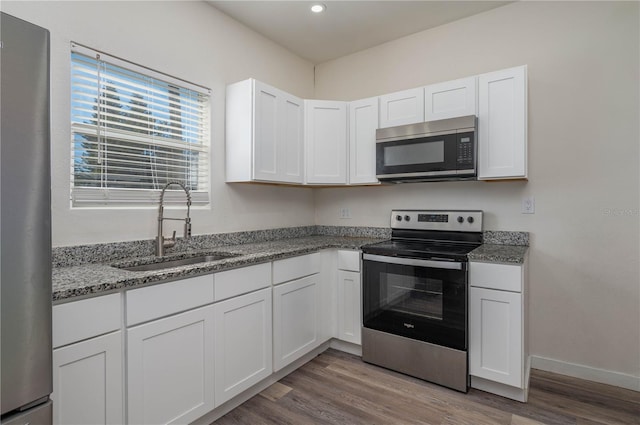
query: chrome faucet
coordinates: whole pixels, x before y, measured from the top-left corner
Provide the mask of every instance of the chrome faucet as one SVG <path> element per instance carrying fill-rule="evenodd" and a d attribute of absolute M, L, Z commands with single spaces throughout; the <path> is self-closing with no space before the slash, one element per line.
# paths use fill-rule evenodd
<path fill-rule="evenodd" d="M 165 239 L 163 235 L 163 220 L 176 220 L 180 221 L 184 220 L 184 238 L 187 239 L 191 237 L 191 221 L 190 216 L 191 196 L 189 191 L 183 183 L 176 181 L 169 181 L 163 188 L 160 197 L 158 219 L 158 234 L 156 238 L 156 247 L 155 252 L 156 256 L 164 256 L 165 248 L 173 247 L 176 243 L 176 233 L 174 230 L 172 237 Z M 182 219 L 176 218 L 165 218 L 163 215 L 164 206 L 163 206 L 165 190 L 172 185 L 178 185 L 185 191 L 187 198 L 187 213 L 186 218 Z"/>

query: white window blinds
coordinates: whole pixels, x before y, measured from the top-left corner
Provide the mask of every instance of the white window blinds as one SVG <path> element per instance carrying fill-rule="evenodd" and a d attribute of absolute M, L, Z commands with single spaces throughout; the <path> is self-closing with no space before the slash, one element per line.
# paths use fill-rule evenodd
<path fill-rule="evenodd" d="M 209 203 L 209 155 L 210 135 L 209 90 L 72 43 L 71 62 L 71 122 L 72 142 L 71 197 L 73 206 L 124 205 L 140 205 L 158 202 L 160 190 L 170 181 L 178 181 L 189 187 L 194 204 Z M 165 195 L 166 200 L 184 202 L 184 191 L 169 190 Z"/>

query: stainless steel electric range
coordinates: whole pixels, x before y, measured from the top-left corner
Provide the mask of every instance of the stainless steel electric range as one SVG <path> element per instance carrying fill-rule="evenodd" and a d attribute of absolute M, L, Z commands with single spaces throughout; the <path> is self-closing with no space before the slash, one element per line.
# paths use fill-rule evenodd
<path fill-rule="evenodd" d="M 464 392 L 468 391 L 467 318 L 468 253 L 482 244 L 482 211 L 402 210 L 393 210 L 391 214 L 392 239 L 363 247 L 363 317 L 362 344 L 363 360 L 378 365 Z"/>

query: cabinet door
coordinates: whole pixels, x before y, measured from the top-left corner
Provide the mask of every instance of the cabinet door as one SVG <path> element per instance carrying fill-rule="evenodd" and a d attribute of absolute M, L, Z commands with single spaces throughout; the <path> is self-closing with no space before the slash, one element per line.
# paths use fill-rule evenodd
<path fill-rule="evenodd" d="M 378 183 L 376 176 L 376 130 L 378 127 L 378 117 L 379 113 L 378 102 L 378 97 L 349 102 L 349 184 L 363 184 Z"/>
<path fill-rule="evenodd" d="M 478 80 L 478 179 L 527 178 L 527 83 L 526 66 L 479 75 Z"/>
<path fill-rule="evenodd" d="M 470 115 L 476 115 L 476 91 L 476 77 L 471 77 L 430 85 L 425 87 L 425 120 L 427 121 L 451 118 Z"/>
<path fill-rule="evenodd" d="M 267 377 L 272 373 L 272 316 L 271 287 L 259 291 L 227 300 L 214 305 L 215 317 L 215 398 L 217 406 L 223 403 Z"/>
<path fill-rule="evenodd" d="M 278 123 L 280 127 L 280 135 L 278 151 L 278 171 L 277 180 L 281 182 L 292 183 L 303 183 L 304 177 L 303 168 L 304 158 L 303 154 L 304 138 L 303 126 L 304 120 L 303 109 L 304 111 L 304 101 L 287 93 L 283 93 L 279 106 L 279 118 Z"/>
<path fill-rule="evenodd" d="M 258 81 L 255 81 L 254 90 L 254 142 L 253 146 L 254 152 L 254 179 L 258 180 L 275 181 L 278 179 L 278 141 L 281 130 L 278 121 L 278 115 L 279 103 L 281 99 L 280 91 Z"/>
<path fill-rule="evenodd" d="M 213 306 L 208 306 L 131 328 L 127 330 L 128 352 L 128 424 L 151 424 L 188 423 L 200 417 L 214 408 L 214 399 Z"/>
<path fill-rule="evenodd" d="M 274 371 L 278 371 L 295 360 L 312 350 L 319 344 L 318 333 L 318 308 L 319 274 L 316 274 L 274 287 L 273 291 L 274 361 Z"/>
<path fill-rule="evenodd" d="M 469 351 L 470 375 L 476 376 L 522 389 L 523 381 L 523 321 L 522 294 L 518 293 L 471 287 L 469 302 Z"/>
<path fill-rule="evenodd" d="M 342 340 L 356 344 L 361 344 L 361 290 L 360 273 L 350 271 L 338 270 L 338 293 L 337 297 L 338 311 L 338 338 Z"/>
<path fill-rule="evenodd" d="M 297 97 L 258 81 L 254 81 L 253 95 L 254 99 L 253 146 L 253 176 L 254 180 L 294 183 L 303 183 L 303 101 Z"/>
<path fill-rule="evenodd" d="M 122 334 L 118 331 L 110 334 L 76 343 L 53 351 L 53 392 L 51 396 L 53 403 L 53 424 L 122 424 L 124 419 L 123 407 Z"/>
<path fill-rule="evenodd" d="M 424 89 L 422 87 L 380 96 L 379 127 L 383 128 L 407 124 L 419 123 L 424 121 Z"/>
<path fill-rule="evenodd" d="M 347 180 L 347 115 L 345 102 L 331 101 L 305 100 L 305 126 L 306 172 L 306 182 L 313 184 L 346 184 Z"/>

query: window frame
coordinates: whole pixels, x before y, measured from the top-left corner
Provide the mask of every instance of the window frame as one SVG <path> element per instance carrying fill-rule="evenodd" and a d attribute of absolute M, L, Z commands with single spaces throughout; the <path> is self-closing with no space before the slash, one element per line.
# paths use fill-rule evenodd
<path fill-rule="evenodd" d="M 156 206 L 162 189 L 169 181 L 177 180 L 191 187 L 191 182 L 196 182 L 197 188 L 190 190 L 194 206 L 210 204 L 211 173 L 211 89 L 201 86 L 76 43 L 72 41 L 70 53 L 70 201 L 72 208 L 102 207 L 122 207 L 133 208 Z M 146 97 L 141 107 L 132 112 L 132 95 L 128 104 L 109 105 L 106 109 L 101 106 L 111 90 L 119 96 L 118 88 L 125 90 L 119 83 L 101 77 L 100 70 L 96 69 L 95 87 L 79 94 L 79 83 L 74 78 L 75 70 L 84 66 L 76 54 L 96 63 L 97 69 L 105 62 L 113 74 L 120 68 L 130 74 L 138 89 L 147 88 L 147 95 L 153 98 L 153 93 L 166 92 L 167 100 L 154 102 Z M 79 156 L 90 152 L 96 162 L 85 175 L 100 182 L 75 185 L 79 175 L 76 168 L 81 166 Z M 160 103 L 164 109 L 171 109 L 173 100 L 178 98 L 178 124 L 172 121 L 175 113 L 168 111 L 169 121 L 159 121 L 155 114 Z M 93 118 L 94 122 L 83 121 L 81 115 L 89 113 L 87 109 L 82 112 L 77 95 L 88 97 L 94 96 L 93 103 Z M 189 124 L 182 124 L 182 114 L 192 103 L 198 107 L 198 111 L 193 113 L 196 131 L 187 136 Z M 165 203 L 184 203 L 184 192 L 173 185 L 165 192 Z M 101 151 L 119 158 L 120 166 L 102 164 Z M 120 113 L 133 123 L 133 130 L 127 131 L 126 125 L 116 126 L 113 119 L 123 123 Z M 138 124 L 134 123 L 137 113 L 146 114 L 151 118 L 148 123 Z M 156 156 L 166 161 L 159 166 L 153 164 Z M 122 170 L 123 180 L 118 180 L 116 176 L 115 169 Z M 115 111 L 117 118 L 107 118 L 101 123 L 100 116 L 113 116 Z M 156 176 L 159 168 L 165 175 Z M 193 102 L 181 103 L 182 98 Z M 171 176 L 178 174 L 182 177 L 177 179 Z M 186 113 L 186 118 L 191 118 L 192 114 Z M 139 166 L 142 174 L 136 173 Z M 135 188 L 126 185 L 146 187 Z M 87 144 L 79 147 L 79 143 Z"/>

